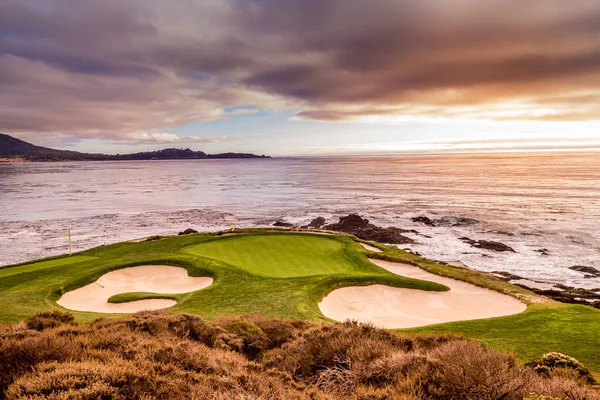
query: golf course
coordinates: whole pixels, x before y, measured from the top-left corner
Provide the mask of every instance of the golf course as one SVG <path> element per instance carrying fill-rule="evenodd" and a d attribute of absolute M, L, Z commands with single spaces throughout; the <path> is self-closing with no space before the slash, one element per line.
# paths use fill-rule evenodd
<path fill-rule="evenodd" d="M 166 308 L 170 311 L 196 314 L 209 321 L 217 318 L 253 314 L 282 319 L 299 319 L 327 323 L 346 318 L 331 316 L 332 309 L 340 315 L 363 322 L 371 321 L 353 317 L 355 310 L 362 310 L 360 300 L 364 290 L 370 290 L 371 306 L 386 312 L 384 304 L 398 302 L 403 314 L 410 313 L 413 321 L 421 306 L 435 311 L 432 322 L 384 326 L 388 328 L 411 327 L 397 332 L 458 332 L 495 348 L 512 351 L 524 362 L 539 358 L 542 354 L 556 351 L 575 357 L 596 374 L 600 373 L 600 334 L 600 311 L 588 306 L 563 304 L 539 296 L 489 275 L 465 268 L 436 263 L 395 247 L 371 243 L 364 247 L 354 236 L 279 231 L 243 230 L 238 233 L 197 234 L 168 237 L 153 237 L 143 241 L 119 243 L 74 254 L 0 268 L 0 323 L 17 323 L 41 312 L 56 310 L 71 312 L 79 323 L 91 322 L 101 317 L 117 317 L 137 310 Z M 446 310 L 426 299 L 452 304 L 472 299 L 465 307 L 466 317 L 451 308 Z M 411 293 L 424 298 L 421 305 L 410 304 Z M 86 298 L 96 300 L 94 308 L 86 306 Z M 455 300 L 450 294 L 461 290 L 461 299 Z M 453 281 L 465 287 L 455 290 Z M 98 301 L 100 291 L 107 296 Z M 436 319 L 453 322 L 435 323 Z"/>

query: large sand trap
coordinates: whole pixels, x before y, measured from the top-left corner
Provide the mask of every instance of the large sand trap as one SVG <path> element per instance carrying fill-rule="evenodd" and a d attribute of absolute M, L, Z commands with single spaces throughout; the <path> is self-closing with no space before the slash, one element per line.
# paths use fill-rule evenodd
<path fill-rule="evenodd" d="M 96 282 L 64 294 L 56 303 L 71 310 L 110 313 L 131 313 L 143 310 L 153 310 L 166 308 L 175 305 L 176 301 L 169 299 L 149 299 L 116 304 L 106 302 L 110 297 L 120 293 L 145 292 L 163 294 L 174 294 L 185 293 L 199 290 L 211 285 L 214 279 L 207 277 L 190 277 L 185 268 L 161 265 L 146 265 L 126 268 L 110 272 L 99 278 Z"/>
<path fill-rule="evenodd" d="M 362 243 L 361 241 L 360 245 L 367 250 L 378 253 L 382 252 L 382 250 L 378 248 L 365 243 Z"/>
<path fill-rule="evenodd" d="M 450 288 L 448 292 L 434 292 L 377 285 L 361 287 L 348 287 L 335 290 L 325 297 L 318 305 L 325 316 L 338 321 L 343 321 L 349 319 L 372 323 L 377 326 L 387 328 L 408 328 L 453 321 L 470 320 L 510 315 L 522 312 L 526 309 L 526 305 L 512 297 L 461 281 L 436 275 L 414 266 L 374 259 L 371 262 L 397 275 L 440 283 Z"/>

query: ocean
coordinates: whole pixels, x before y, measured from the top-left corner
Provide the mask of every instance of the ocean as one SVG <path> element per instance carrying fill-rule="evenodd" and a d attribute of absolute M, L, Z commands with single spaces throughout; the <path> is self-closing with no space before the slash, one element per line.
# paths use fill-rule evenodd
<path fill-rule="evenodd" d="M 545 153 L 531 154 L 380 156 L 215 160 L 30 163 L 0 163 L 0 266 L 67 252 L 66 229 L 71 229 L 74 251 L 151 235 L 171 235 L 188 228 L 205 231 L 242 227 L 269 226 L 279 220 L 303 226 L 319 215 L 332 222 L 349 213 L 357 213 L 376 224 L 417 230 L 409 235 L 418 243 L 400 246 L 434 259 L 463 265 L 482 271 L 505 271 L 531 279 L 591 289 L 600 288 L 600 278 L 593 278 L 568 268 L 579 265 L 600 268 L 600 153 Z M 496 252 L 475 248 L 459 239 L 464 236 L 477 240 L 495 240 L 511 246 L 516 252 Z M 411 219 L 423 215 L 438 221 L 436 226 L 428 226 Z"/>

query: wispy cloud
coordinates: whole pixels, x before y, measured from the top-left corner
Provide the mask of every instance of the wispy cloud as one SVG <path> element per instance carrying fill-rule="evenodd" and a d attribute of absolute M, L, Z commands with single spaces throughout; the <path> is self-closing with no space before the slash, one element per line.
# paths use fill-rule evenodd
<path fill-rule="evenodd" d="M 317 155 L 326 154 L 350 155 L 367 154 L 428 154 L 453 153 L 509 152 L 569 150 L 578 151 L 584 150 L 591 151 L 600 151 L 600 138 L 589 137 L 575 138 L 518 138 L 514 138 L 498 139 L 434 140 L 414 141 L 393 141 L 353 144 L 342 147 L 314 148 L 291 149 L 292 152 Z"/>
<path fill-rule="evenodd" d="M 175 144 L 179 145 L 197 143 L 215 143 L 239 141 L 251 136 L 255 136 L 257 135 L 234 136 L 228 136 L 208 137 L 196 135 L 184 136 L 180 136 L 174 133 L 160 132 L 138 132 L 130 134 L 123 138 L 119 137 L 120 138 L 114 141 L 131 144 L 146 144 L 150 143 L 155 144 Z"/>

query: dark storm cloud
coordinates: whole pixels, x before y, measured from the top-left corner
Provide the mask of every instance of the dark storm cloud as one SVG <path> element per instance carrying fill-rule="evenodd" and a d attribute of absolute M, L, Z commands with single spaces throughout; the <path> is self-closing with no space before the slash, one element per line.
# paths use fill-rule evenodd
<path fill-rule="evenodd" d="M 6 0 L 0 3 L 0 132 L 64 132 L 131 139 L 134 132 L 163 129 L 191 122 L 222 118 L 226 107 L 242 104 L 258 107 L 301 109 L 297 117 L 330 120 L 355 119 L 370 115 L 404 115 L 509 119 L 599 119 L 600 110 L 600 9 L 595 0 L 488 0 L 335 0 L 186 0 L 171 2 L 156 0 L 77 0 Z M 525 112 L 509 113 L 502 104 L 518 104 Z"/>

